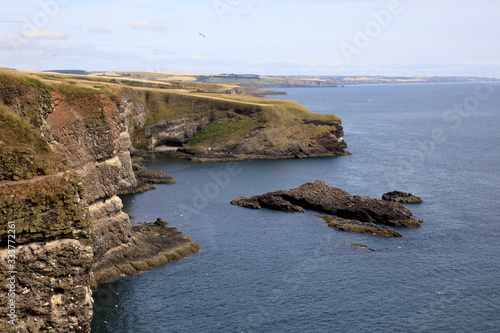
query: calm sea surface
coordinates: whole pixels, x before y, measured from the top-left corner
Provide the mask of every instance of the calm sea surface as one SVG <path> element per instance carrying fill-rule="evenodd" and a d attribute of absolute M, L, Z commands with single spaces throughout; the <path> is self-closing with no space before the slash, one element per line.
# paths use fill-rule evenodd
<path fill-rule="evenodd" d="M 445 84 L 365 85 L 340 88 L 286 88 L 288 95 L 277 98 L 295 100 L 316 113 L 334 113 L 342 118 L 351 156 L 294 160 L 273 160 L 202 164 L 156 156 L 144 162 L 148 167 L 166 172 L 179 182 L 173 185 L 159 185 L 157 190 L 123 198 L 125 211 L 131 215 L 133 224 L 161 217 L 200 244 L 202 251 L 190 257 L 134 276 L 121 277 L 99 287 L 95 294 L 92 332 L 499 332 L 500 321 L 500 84 L 449 83 Z M 289 189 L 318 178 L 354 194 L 377 197 L 390 190 L 409 191 L 423 198 L 424 204 L 407 206 L 424 222 L 420 229 L 398 229 L 405 237 L 398 239 L 342 232 L 331 229 L 311 211 L 306 214 L 247 209 L 230 205 L 231 199 L 282 189 Z M 360 243 L 378 251 L 372 252 L 349 244 Z"/>

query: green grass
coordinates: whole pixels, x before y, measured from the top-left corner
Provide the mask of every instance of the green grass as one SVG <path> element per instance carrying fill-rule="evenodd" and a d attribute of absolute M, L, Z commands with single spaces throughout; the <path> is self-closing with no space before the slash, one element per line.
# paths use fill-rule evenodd
<path fill-rule="evenodd" d="M 16 114 L 6 106 L 0 104 L 0 179 L 28 179 L 38 175 L 52 174 L 65 170 L 65 166 L 60 156 L 54 153 L 46 141 L 40 134 L 37 129 L 26 120 Z"/>
<path fill-rule="evenodd" d="M 94 89 L 97 88 L 102 88 L 102 86 L 95 86 L 92 88 L 87 87 L 76 84 L 74 84 L 63 82 L 65 83 L 52 83 L 48 84 L 48 87 L 62 94 L 100 94 L 103 92 L 100 90 Z"/>
<path fill-rule="evenodd" d="M 49 152 L 50 148 L 40 135 L 35 127 L 31 125 L 25 120 L 17 115 L 7 107 L 3 105 L 0 105 L 0 141 L 2 141 L 4 145 L 14 146 L 23 144 L 28 146 L 36 151 L 45 152 Z"/>
<path fill-rule="evenodd" d="M 44 87 L 44 84 L 38 79 L 24 73 L 18 72 L 14 70 L 0 69 L 0 86 L 22 85 L 35 87 L 40 88 Z"/>
<path fill-rule="evenodd" d="M 207 125 L 192 138 L 188 143 L 189 145 L 194 146 L 206 141 L 215 140 L 231 135 L 237 132 L 237 131 L 245 129 L 245 132 L 247 132 L 249 128 L 254 128 L 256 124 L 251 118 L 244 118 L 237 121 L 215 122 L 210 123 Z"/>

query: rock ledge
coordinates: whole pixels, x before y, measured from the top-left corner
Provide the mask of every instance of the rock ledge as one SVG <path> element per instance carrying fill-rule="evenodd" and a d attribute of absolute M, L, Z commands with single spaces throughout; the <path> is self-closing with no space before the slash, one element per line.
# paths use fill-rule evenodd
<path fill-rule="evenodd" d="M 404 192 L 398 191 L 391 191 L 393 192 L 389 192 L 382 195 L 382 200 L 397 202 L 402 203 L 415 204 L 422 203 L 423 201 L 420 197 L 416 196 L 411 193 Z"/>

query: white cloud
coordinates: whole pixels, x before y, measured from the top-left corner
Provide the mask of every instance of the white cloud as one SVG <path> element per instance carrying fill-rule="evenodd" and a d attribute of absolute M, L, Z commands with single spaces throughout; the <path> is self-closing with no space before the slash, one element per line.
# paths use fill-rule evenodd
<path fill-rule="evenodd" d="M 33 28 L 33 29 L 23 31 L 22 36 L 27 39 L 54 39 L 52 40 L 61 39 L 66 39 L 68 36 L 66 32 L 60 31 L 53 31 L 42 29 L 37 28 Z"/>
<path fill-rule="evenodd" d="M 167 30 L 166 22 L 162 21 L 158 21 L 154 23 L 152 23 L 148 21 L 137 21 L 132 24 L 131 24 L 130 28 L 135 29 L 151 30 L 155 32 L 161 32 Z"/>
<path fill-rule="evenodd" d="M 106 28 L 99 26 L 93 26 L 95 27 L 91 27 L 89 30 L 90 33 L 105 34 L 110 34 L 112 31 Z"/>

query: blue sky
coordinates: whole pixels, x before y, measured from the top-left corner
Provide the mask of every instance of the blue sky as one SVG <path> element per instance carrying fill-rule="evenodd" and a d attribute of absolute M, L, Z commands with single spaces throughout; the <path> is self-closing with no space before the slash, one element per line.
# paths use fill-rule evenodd
<path fill-rule="evenodd" d="M 287 75 L 388 75 L 392 76 L 437 75 L 500 77 L 500 0 L 465 1 L 461 0 L 350 0 L 99 0 L 0 0 L 0 67 L 33 70 L 62 69 L 82 69 L 92 71 L 161 71 L 207 73 L 245 73 Z"/>

